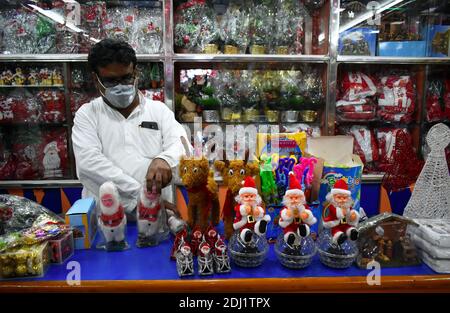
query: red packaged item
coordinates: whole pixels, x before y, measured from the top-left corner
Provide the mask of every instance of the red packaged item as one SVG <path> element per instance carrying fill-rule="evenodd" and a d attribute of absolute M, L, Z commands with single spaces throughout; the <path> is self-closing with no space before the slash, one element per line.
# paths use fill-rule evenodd
<path fill-rule="evenodd" d="M 13 107 L 12 109 L 13 100 L 12 98 L 1 95 L 0 98 L 0 124 L 5 123 L 9 123 L 13 121 L 14 120 Z"/>
<path fill-rule="evenodd" d="M 15 179 L 20 180 L 24 180 L 39 179 L 39 162 L 38 158 L 41 141 L 41 133 L 38 128 L 30 128 L 24 129 L 20 128 L 13 132 L 11 136 L 14 140 L 12 143 L 11 151 L 14 155 L 16 164 Z"/>
<path fill-rule="evenodd" d="M 13 112 L 13 122 L 25 123 L 30 122 L 35 122 L 39 121 L 40 115 L 40 106 L 33 95 L 27 92 L 23 94 L 17 94 L 11 95 L 12 101 L 11 107 Z"/>
<path fill-rule="evenodd" d="M 66 120 L 65 112 L 65 108 L 64 95 L 61 91 L 40 91 L 37 96 L 40 100 L 42 104 L 43 112 L 43 116 L 42 118 L 44 122 L 51 123 L 60 123 Z"/>
<path fill-rule="evenodd" d="M 337 117 L 339 121 L 370 121 L 375 119 L 376 117 L 376 112 L 374 111 L 370 111 L 366 112 L 344 112 L 337 115 Z"/>
<path fill-rule="evenodd" d="M 400 132 L 404 132 L 411 143 L 412 143 L 412 139 L 407 129 L 403 128 L 380 128 L 377 132 L 377 136 L 379 152 L 379 164 L 378 168 L 382 171 L 386 171 L 387 167 L 392 156 L 396 141 L 396 137 Z"/>
<path fill-rule="evenodd" d="M 354 153 L 358 155 L 361 159 L 364 164 L 375 161 L 379 160 L 379 153 L 377 140 L 375 136 L 374 131 L 366 126 L 355 125 L 349 128 L 342 128 L 342 131 L 344 134 L 353 136 L 354 140 Z"/>
<path fill-rule="evenodd" d="M 414 85 L 410 77 L 411 76 L 404 76 L 392 75 L 390 76 L 385 76 L 380 79 L 380 87 L 379 89 L 381 92 L 378 98 L 378 103 L 379 109 L 391 114 L 411 114 L 414 112 L 415 104 L 415 97 L 416 97 Z"/>
<path fill-rule="evenodd" d="M 427 92 L 426 107 L 426 113 L 427 121 L 439 121 L 445 118 L 445 112 L 444 103 L 445 93 L 444 91 L 445 87 L 445 83 L 438 79 L 434 80 L 430 80 Z"/>
<path fill-rule="evenodd" d="M 445 109 L 444 110 L 445 114 L 444 115 L 446 119 L 450 120 L 450 80 L 446 80 L 445 83 L 445 89 L 443 98 L 444 100 L 444 105 Z"/>
<path fill-rule="evenodd" d="M 379 110 L 378 113 L 378 117 L 382 120 L 392 122 L 396 122 L 408 124 L 408 123 L 412 122 L 413 119 L 411 114 L 401 114 L 403 113 L 395 114 L 389 113 L 382 110 Z"/>
<path fill-rule="evenodd" d="M 49 178 L 60 178 L 65 176 L 65 172 L 67 168 L 68 164 L 67 139 L 67 135 L 65 129 L 58 129 L 54 130 L 47 131 L 44 135 L 42 139 L 42 144 L 40 148 L 39 158 L 41 166 L 43 172 L 42 176 L 44 179 Z"/>
<path fill-rule="evenodd" d="M 343 100 L 352 101 L 365 98 L 371 96 L 375 96 L 377 89 L 376 84 L 373 78 L 363 73 L 359 72 L 348 72 L 344 74 L 341 85 L 341 93 L 339 98 Z"/>

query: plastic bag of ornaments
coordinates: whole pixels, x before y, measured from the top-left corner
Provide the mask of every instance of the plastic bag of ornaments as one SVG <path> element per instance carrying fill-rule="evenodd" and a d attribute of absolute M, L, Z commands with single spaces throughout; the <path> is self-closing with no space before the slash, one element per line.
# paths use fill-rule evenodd
<path fill-rule="evenodd" d="M 373 100 L 369 98 L 360 99 L 351 101 L 341 100 L 337 101 L 336 106 L 337 120 L 340 121 L 364 121 L 364 122 L 376 120 L 377 115 L 376 113 L 377 107 Z"/>
<path fill-rule="evenodd" d="M 63 225 L 64 221 L 54 213 L 37 203 L 28 199 L 21 197 L 12 195 L 2 194 L 0 197 L 0 204 L 1 218 L 0 220 L 2 233 L 0 233 L 0 252 L 5 249 L 12 248 L 23 243 L 23 238 L 22 234 L 25 232 L 32 233 L 30 230 L 51 221 L 55 225 Z M 45 235 L 56 236 L 60 234 L 54 230 L 51 232 L 39 232 L 37 238 L 45 239 Z M 67 229 L 63 227 L 59 229 Z"/>
<path fill-rule="evenodd" d="M 44 179 L 53 178 L 61 178 L 66 176 L 68 168 L 68 162 L 67 137 L 67 133 L 65 129 L 53 130 L 44 132 L 42 140 L 42 144 L 40 152 L 40 158 L 42 166 L 43 172 L 42 176 Z"/>
<path fill-rule="evenodd" d="M 427 92 L 426 105 L 426 114 L 427 121 L 438 121 L 446 119 L 450 119 L 450 79 L 444 80 L 438 78 L 430 81 Z"/>
<path fill-rule="evenodd" d="M 374 130 L 366 126 L 359 125 L 355 125 L 350 127 L 343 127 L 345 126 L 339 128 L 341 134 L 347 135 L 351 135 L 354 139 L 354 145 L 353 152 L 359 156 L 364 164 L 364 170 L 369 170 L 374 169 L 374 162 L 379 161 L 379 151 L 377 139 Z"/>
<path fill-rule="evenodd" d="M 340 101 L 341 100 L 349 101 L 351 102 L 357 100 L 365 99 L 369 97 L 375 96 L 377 91 L 377 83 L 374 77 L 370 75 L 360 72 L 347 72 L 343 74 L 338 97 Z"/>
<path fill-rule="evenodd" d="M 450 220 L 434 219 L 413 219 L 419 226 L 419 227 L 411 231 L 412 238 L 419 250 L 419 254 L 423 261 L 435 271 L 439 273 L 450 273 Z"/>
<path fill-rule="evenodd" d="M 3 36 L 2 53 L 11 54 L 34 54 L 55 53 L 56 34 L 55 27 L 51 22 L 35 13 L 23 8 L 18 8 L 16 9 L 6 10 L 2 12 L 0 20 L 0 26 L 3 31 Z"/>
<path fill-rule="evenodd" d="M 22 89 L 15 89 L 7 95 L 3 105 L 4 110 L 11 112 L 7 114 L 8 119 L 11 119 L 10 113 L 12 113 L 12 122 L 25 123 L 33 123 L 41 121 L 41 115 L 40 111 L 42 110 L 40 103 L 32 93 L 26 90 Z"/>
<path fill-rule="evenodd" d="M 382 119 L 387 121 L 407 123 L 412 122 L 412 114 L 414 113 L 416 97 L 415 86 L 411 76 L 407 75 L 392 74 L 380 77 L 379 86 L 380 93 L 378 99 L 378 116 Z"/>
<path fill-rule="evenodd" d="M 65 108 L 64 93 L 60 91 L 52 91 L 46 90 L 38 93 L 37 96 L 41 103 L 42 109 L 42 121 L 49 123 L 60 123 L 66 120 Z"/>

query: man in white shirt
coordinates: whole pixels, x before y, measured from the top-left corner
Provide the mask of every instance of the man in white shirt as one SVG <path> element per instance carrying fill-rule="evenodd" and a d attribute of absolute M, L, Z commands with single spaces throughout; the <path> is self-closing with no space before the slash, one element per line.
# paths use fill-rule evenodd
<path fill-rule="evenodd" d="M 83 185 L 82 197 L 94 197 L 98 200 L 99 187 L 106 181 L 114 181 L 122 200 L 122 204 L 128 213 L 132 212 L 136 206 L 140 190 L 145 182 L 149 191 L 161 192 L 166 199 L 171 197 L 170 185 L 167 189 L 172 179 L 172 171 L 177 165 L 181 156 L 185 152 L 180 137 L 187 137 L 184 129 L 175 119 L 173 113 L 164 103 L 147 99 L 137 89 L 136 55 L 131 46 L 124 42 L 110 39 L 105 39 L 96 44 L 89 53 L 88 60 L 95 84 L 101 96 L 84 105 L 76 112 L 72 134 L 72 138 L 78 177 Z"/>

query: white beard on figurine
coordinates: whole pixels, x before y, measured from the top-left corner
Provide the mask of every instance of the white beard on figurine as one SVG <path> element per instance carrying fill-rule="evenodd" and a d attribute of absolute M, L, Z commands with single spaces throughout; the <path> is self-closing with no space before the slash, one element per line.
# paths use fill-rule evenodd
<path fill-rule="evenodd" d="M 137 244 L 139 247 L 157 245 L 160 240 L 159 235 L 164 236 L 164 233 L 168 234 L 167 229 L 166 213 L 159 194 L 148 192 L 145 183 L 141 191 L 137 211 L 137 220 L 139 236 Z"/>
<path fill-rule="evenodd" d="M 44 178 L 53 177 L 62 177 L 62 173 L 60 168 L 61 164 L 61 160 L 58 153 L 59 152 L 56 141 L 52 141 L 45 146 L 44 151 L 43 163 L 44 169 Z"/>
<path fill-rule="evenodd" d="M 105 246 L 106 250 L 125 250 L 128 246 L 125 240 L 125 233 L 127 220 L 124 209 L 120 203 L 120 197 L 117 189 L 113 182 L 106 182 L 100 186 L 99 193 L 100 214 L 98 220 L 101 229 L 106 241 Z"/>

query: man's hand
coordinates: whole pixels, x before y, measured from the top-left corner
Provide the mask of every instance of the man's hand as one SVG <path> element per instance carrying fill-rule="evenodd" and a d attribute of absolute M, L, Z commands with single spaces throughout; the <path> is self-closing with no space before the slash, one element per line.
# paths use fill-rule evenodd
<path fill-rule="evenodd" d="M 146 177 L 147 186 L 147 190 L 150 192 L 161 194 L 161 189 L 165 187 L 169 184 L 172 179 L 172 172 L 170 167 L 168 163 L 164 160 L 160 158 L 155 158 L 151 163 L 148 169 Z"/>
<path fill-rule="evenodd" d="M 357 218 L 357 216 L 355 212 L 351 212 L 350 219 L 351 222 L 354 222 Z"/>

